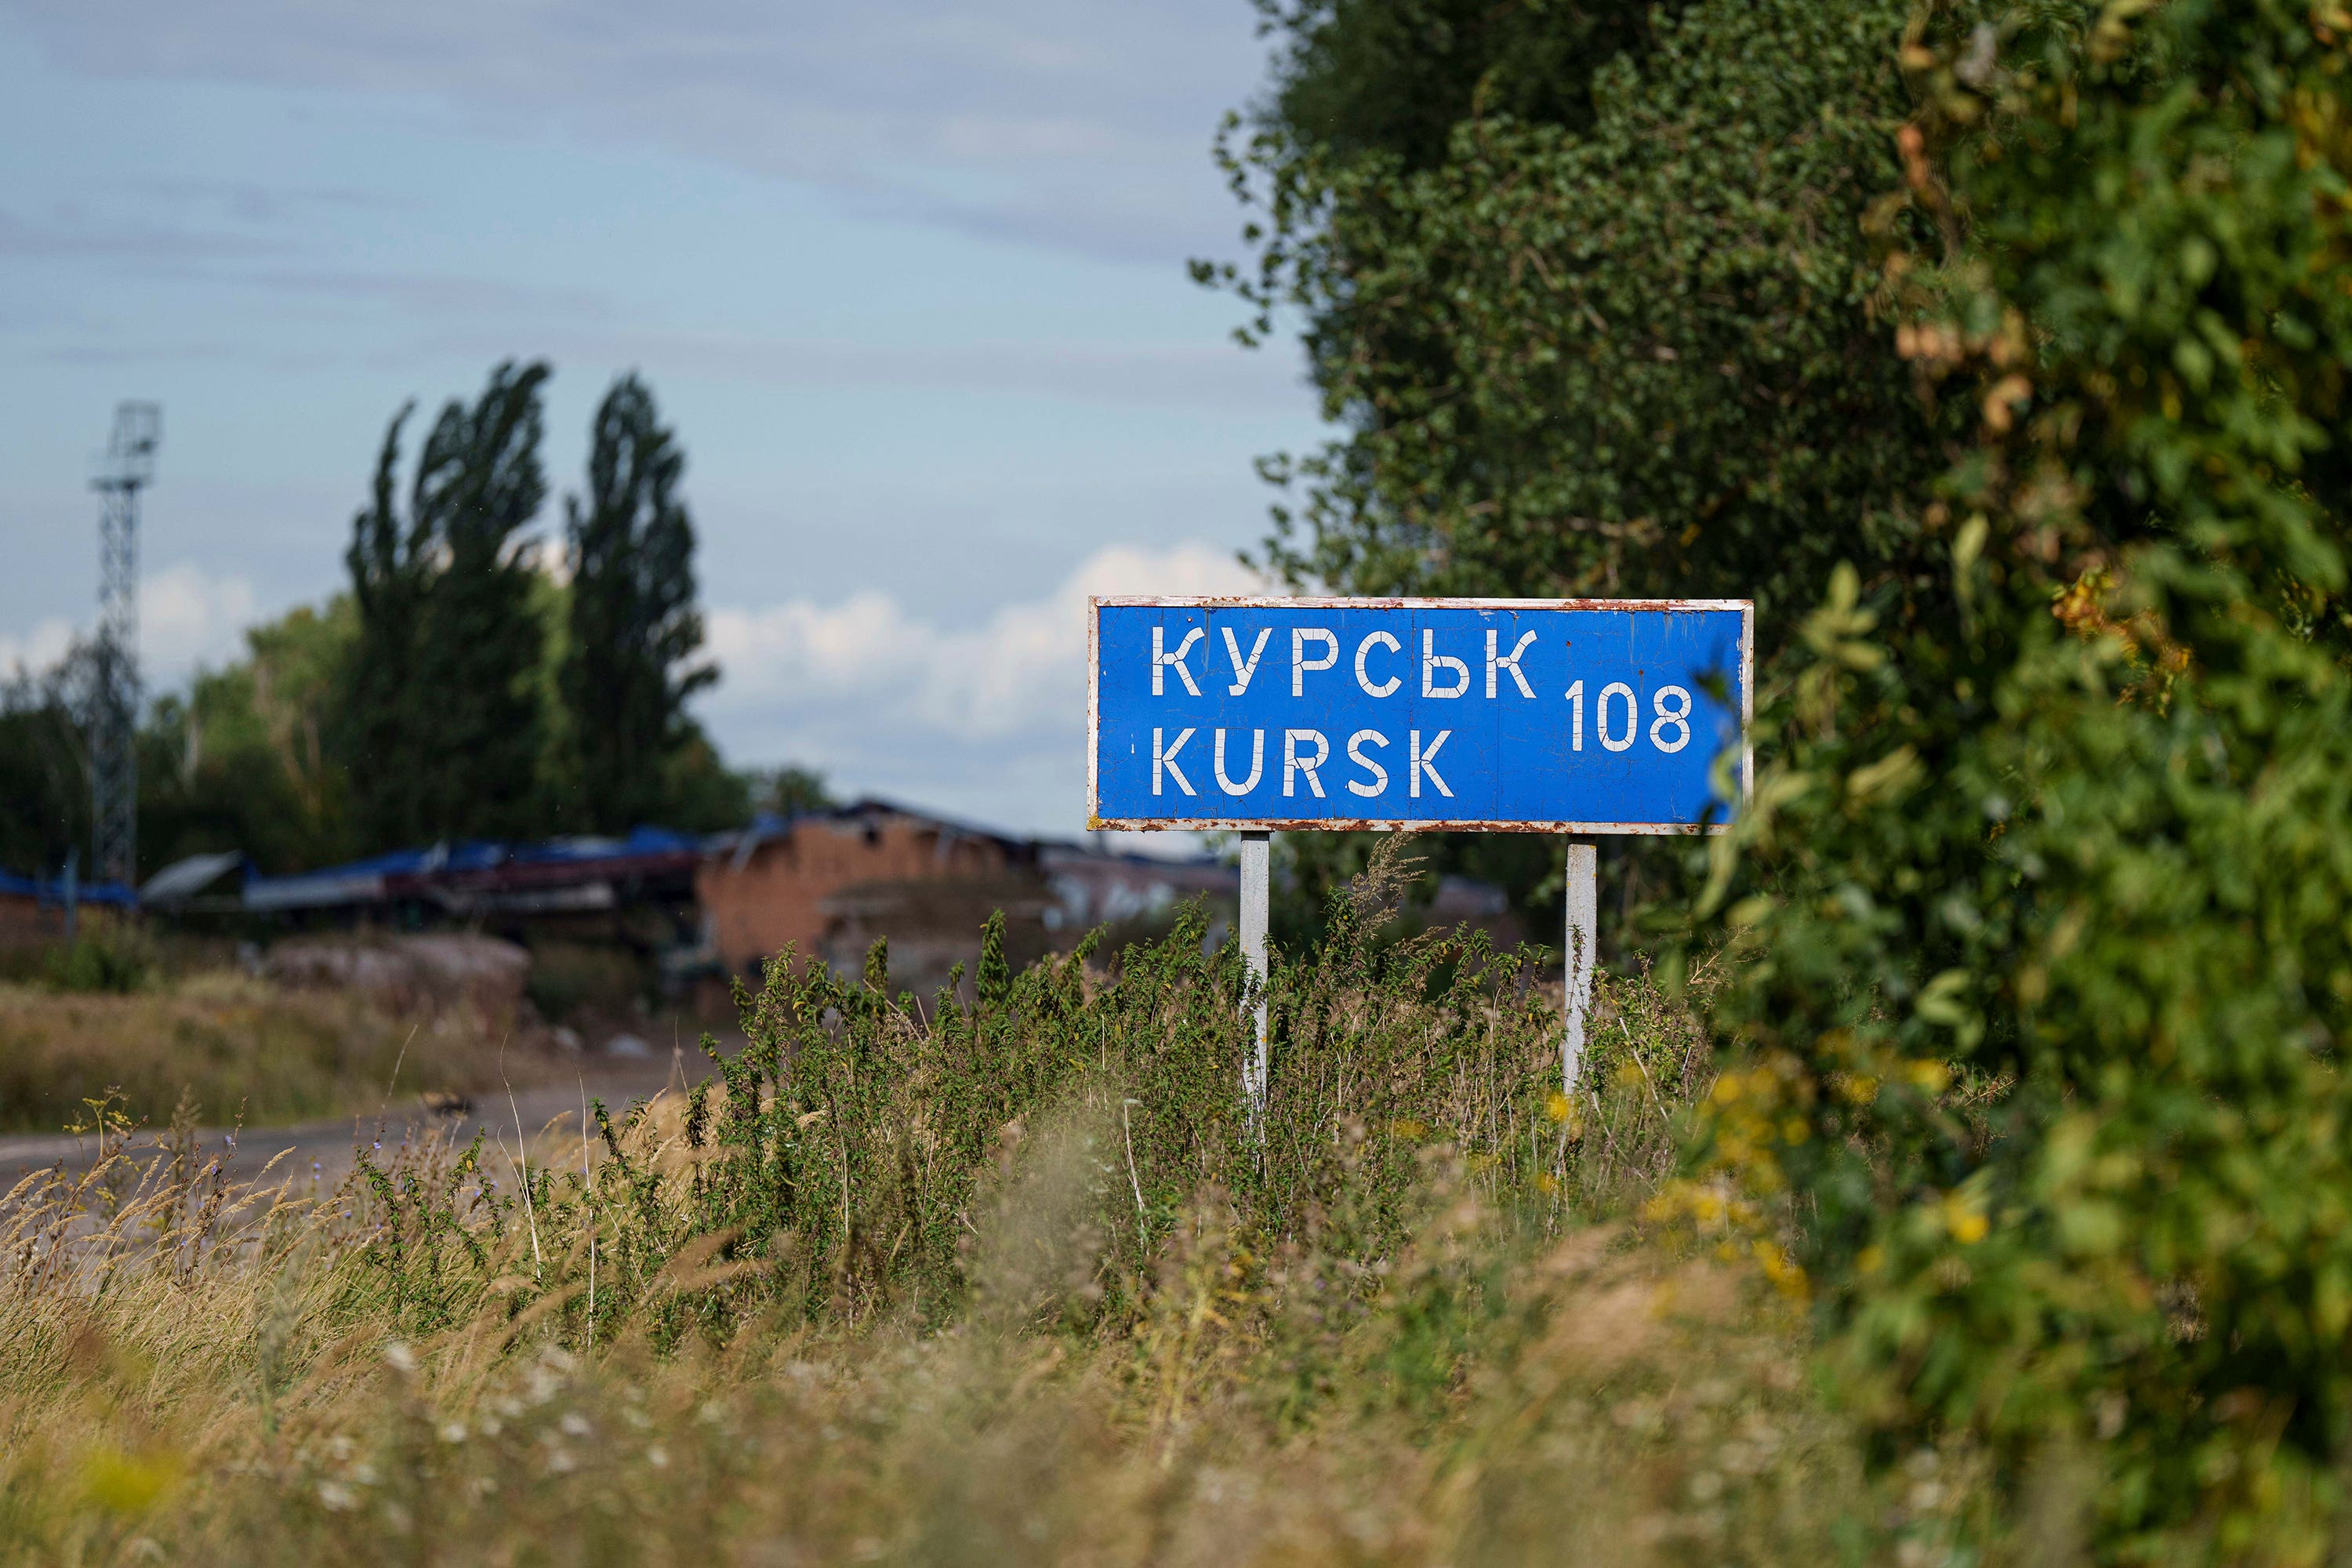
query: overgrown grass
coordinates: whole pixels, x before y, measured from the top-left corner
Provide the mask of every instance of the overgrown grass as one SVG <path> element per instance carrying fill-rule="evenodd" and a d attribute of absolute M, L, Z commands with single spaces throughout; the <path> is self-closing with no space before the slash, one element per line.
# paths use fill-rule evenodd
<path fill-rule="evenodd" d="M 466 1091 L 497 1083 L 497 1037 L 460 1010 L 430 1019 L 397 1017 L 359 997 L 289 991 L 229 972 L 217 971 L 148 984 L 128 994 L 60 991 L 44 985 L 0 984 L 0 1131 L 53 1131 L 82 1114 L 84 1103 L 116 1090 L 133 1119 L 161 1126 L 185 1095 L 224 1121 L 241 1112 L 247 1124 L 284 1122 L 379 1105 L 398 1062 L 402 1084 Z"/>
<path fill-rule="evenodd" d="M 1233 949 L 1204 958 L 1196 924 L 1103 972 L 1078 954 L 1008 974 L 992 943 L 969 1006 L 889 994 L 880 953 L 861 986 L 778 967 L 745 1008 L 750 1044 L 714 1089 L 593 1119 L 596 1136 L 411 1147 L 320 1196 L 291 1187 L 245 1207 L 193 1153 L 37 1182 L 9 1198 L 0 1285 L 0 1559 L 26 1562 L 1758 1563 L 1940 1554 L 1976 1493 L 1949 1457 L 1923 1454 L 1892 1481 L 1866 1481 L 1853 1439 L 1811 1393 L 1801 1310 L 1742 1266 L 1644 1237 L 1634 1214 L 1672 1163 L 1673 1123 L 1709 1078 L 1683 1010 L 1636 979 L 1605 988 L 1597 1067 L 1579 1104 L 1559 1093 L 1556 1016 L 1525 960 L 1438 938 L 1383 951 L 1344 910 L 1325 949 L 1276 969 L 1276 1065 L 1263 1136 L 1248 1126 L 1238 1090 L 1245 982 Z"/>
<path fill-rule="evenodd" d="M 109 910 L 92 908 L 81 912 L 75 939 L 0 945 L 0 982 L 37 984 L 50 990 L 123 994 L 138 989 L 164 967 L 164 947 L 147 930 Z"/>

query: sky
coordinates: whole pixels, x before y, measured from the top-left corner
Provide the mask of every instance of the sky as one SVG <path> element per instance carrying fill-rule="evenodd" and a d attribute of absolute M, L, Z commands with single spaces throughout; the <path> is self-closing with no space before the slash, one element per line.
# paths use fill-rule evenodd
<path fill-rule="evenodd" d="M 1236 347 L 1237 304 L 1188 280 L 1188 258 L 1237 258 L 1242 218 L 1208 153 L 1221 116 L 1260 90 L 1266 54 L 1247 0 L 873 0 L 847 7 L 789 0 L 407 0 L 398 7 L 331 0 L 0 0 L 0 668 L 46 663 L 95 617 L 97 504 L 86 483 L 119 399 L 160 400 L 164 440 L 142 520 L 142 647 L 151 691 L 237 656 L 243 626 L 330 594 L 387 422 L 404 401 L 470 396 L 502 357 L 550 359 L 547 461 L 556 496 L 580 487 L 589 414 L 616 374 L 644 374 L 686 447 L 710 646 L 723 676 L 698 710 L 732 763 L 817 766 L 834 784 L 1031 832 L 1072 832 L 1085 821 L 1083 601 L 1089 592 L 1243 592 L 1255 584 L 1234 557 L 1267 527 L 1254 458 L 1324 438 L 1297 345 Z"/>

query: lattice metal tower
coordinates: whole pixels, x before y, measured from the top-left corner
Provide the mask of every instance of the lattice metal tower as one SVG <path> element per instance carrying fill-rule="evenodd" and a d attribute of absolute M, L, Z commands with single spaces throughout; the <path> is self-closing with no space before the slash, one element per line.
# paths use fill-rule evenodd
<path fill-rule="evenodd" d="M 100 621 L 87 709 L 93 797 L 93 876 L 133 886 L 136 872 L 137 795 L 136 730 L 141 688 L 137 658 L 137 542 L 139 491 L 152 480 L 160 437 L 160 406 L 154 403 L 125 402 L 119 405 L 109 445 L 91 483 L 101 495 Z"/>

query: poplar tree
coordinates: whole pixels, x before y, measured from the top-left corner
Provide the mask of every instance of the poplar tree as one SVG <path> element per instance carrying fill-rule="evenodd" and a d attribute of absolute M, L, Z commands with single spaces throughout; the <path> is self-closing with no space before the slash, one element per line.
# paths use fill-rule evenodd
<path fill-rule="evenodd" d="M 580 814 L 597 831 L 619 831 L 662 816 L 668 807 L 673 761 L 699 736 L 684 706 L 690 695 L 718 679 L 715 666 L 694 659 L 704 640 L 692 563 L 695 532 L 679 489 L 686 458 L 672 432 L 661 425 L 651 390 L 633 373 L 615 381 L 595 414 L 585 497 L 568 497 L 569 628 L 561 687 L 569 719 Z"/>
<path fill-rule="evenodd" d="M 358 618 L 358 636 L 343 676 L 340 747 L 352 765 L 352 811 L 362 840 L 377 847 L 415 841 L 423 832 L 414 784 L 424 769 L 419 730 L 409 715 L 415 687 L 427 566 L 427 538 L 415 504 L 404 522 L 395 499 L 402 431 L 415 405 L 412 399 L 393 417 L 379 452 L 370 504 L 354 518 L 352 542 L 345 555 Z"/>
<path fill-rule="evenodd" d="M 534 573 L 526 530 L 545 499 L 541 392 L 551 368 L 509 361 L 497 365 L 472 407 L 454 399 L 444 407 L 418 456 L 403 519 L 395 503 L 400 431 L 410 409 L 394 417 L 381 452 L 372 504 L 357 517 L 349 561 L 361 622 L 357 649 L 347 677 L 347 724 L 356 811 L 366 837 L 381 847 L 446 838 L 524 835 L 541 825 L 538 764 L 545 715 L 534 680 L 543 655 L 545 630 L 530 605 Z"/>

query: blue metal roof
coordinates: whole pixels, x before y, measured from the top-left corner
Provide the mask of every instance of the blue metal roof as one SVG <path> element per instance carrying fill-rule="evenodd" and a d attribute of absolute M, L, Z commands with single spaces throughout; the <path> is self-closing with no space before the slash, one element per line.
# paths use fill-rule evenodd
<path fill-rule="evenodd" d="M 469 840 L 394 851 L 340 865 L 288 876 L 269 877 L 248 872 L 243 888 L 246 905 L 253 910 L 286 910 L 375 902 L 400 889 L 397 885 L 498 880 L 512 875 L 536 886 L 561 885 L 574 879 L 591 879 L 604 872 L 623 874 L 645 869 L 644 862 L 698 856 L 706 846 L 702 837 L 642 825 L 623 837 L 579 836 L 528 843 Z"/>
<path fill-rule="evenodd" d="M 44 905 L 61 905 L 65 902 L 62 879 L 42 879 L 0 871 L 0 896 L 30 897 Z M 79 883 L 76 892 L 77 901 L 84 903 L 131 907 L 137 901 L 130 888 L 115 882 Z"/>

